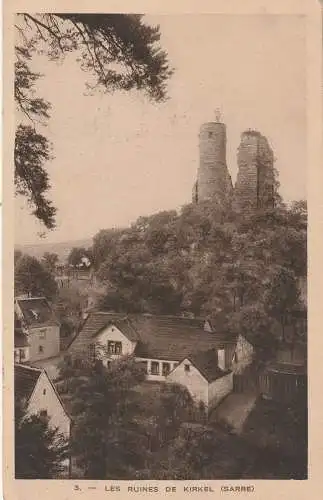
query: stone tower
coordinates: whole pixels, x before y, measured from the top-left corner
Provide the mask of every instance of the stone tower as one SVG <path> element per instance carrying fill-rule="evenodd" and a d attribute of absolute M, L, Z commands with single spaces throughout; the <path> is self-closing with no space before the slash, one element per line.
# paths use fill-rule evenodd
<path fill-rule="evenodd" d="M 233 204 L 236 210 L 267 208 L 274 206 L 274 187 L 273 152 L 266 138 L 257 131 L 248 130 L 242 133 L 240 145 L 238 149 L 238 173 L 234 191 Z"/>
<path fill-rule="evenodd" d="M 212 200 L 222 207 L 226 206 L 232 194 L 232 182 L 226 164 L 226 125 L 218 121 L 203 124 L 200 129 L 199 140 L 199 166 L 197 176 L 197 181 L 194 186 L 192 200 L 196 203 L 203 201 Z"/>

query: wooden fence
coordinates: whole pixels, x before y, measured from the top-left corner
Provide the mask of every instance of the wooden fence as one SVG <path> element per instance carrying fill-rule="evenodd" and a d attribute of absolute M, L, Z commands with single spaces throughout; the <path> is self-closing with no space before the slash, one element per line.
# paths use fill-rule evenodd
<path fill-rule="evenodd" d="M 236 393 L 254 392 L 266 398 L 278 401 L 287 401 L 297 397 L 306 395 L 307 387 L 307 378 L 306 374 L 285 373 L 275 372 L 269 370 L 258 373 L 234 374 L 233 379 L 233 391 Z"/>

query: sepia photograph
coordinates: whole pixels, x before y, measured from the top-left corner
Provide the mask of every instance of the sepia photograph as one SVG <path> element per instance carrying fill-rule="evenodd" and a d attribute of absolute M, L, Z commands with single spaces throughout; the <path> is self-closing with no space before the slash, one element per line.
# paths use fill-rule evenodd
<path fill-rule="evenodd" d="M 29 11 L 16 13 L 12 19 L 14 38 L 14 265 L 13 344 L 12 361 L 14 376 L 14 479 L 46 479 L 126 481 L 308 480 L 307 269 L 307 144 L 306 16 L 294 14 L 186 14 L 57 12 Z"/>

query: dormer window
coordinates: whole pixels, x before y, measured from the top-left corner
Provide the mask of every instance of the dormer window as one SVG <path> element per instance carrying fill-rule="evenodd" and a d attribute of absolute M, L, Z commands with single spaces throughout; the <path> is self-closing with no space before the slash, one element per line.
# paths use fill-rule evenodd
<path fill-rule="evenodd" d="M 37 322 L 39 319 L 39 313 L 36 311 L 32 309 L 30 309 L 31 315 L 32 313 L 33 319 L 35 319 Z"/>

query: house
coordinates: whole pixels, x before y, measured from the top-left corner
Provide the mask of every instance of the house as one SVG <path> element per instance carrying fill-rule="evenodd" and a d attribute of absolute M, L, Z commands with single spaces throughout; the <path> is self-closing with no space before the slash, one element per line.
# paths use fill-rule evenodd
<path fill-rule="evenodd" d="M 53 384 L 47 374 L 45 370 L 25 365 L 15 364 L 14 371 L 14 388 L 15 396 L 20 402 L 26 406 L 27 411 L 27 415 L 32 415 L 37 414 L 48 418 L 48 425 L 52 428 L 57 428 L 60 434 L 62 434 L 66 439 L 70 438 L 71 419 L 66 410 Z M 69 463 L 64 464 L 68 469 Z"/>
<path fill-rule="evenodd" d="M 29 343 L 27 334 L 23 330 L 21 322 L 18 317 L 16 313 L 14 315 L 14 357 L 15 363 L 24 363 L 29 361 Z"/>
<path fill-rule="evenodd" d="M 59 432 L 67 438 L 70 436 L 70 428 L 71 420 L 59 396 L 53 383 L 52 383 L 45 370 L 26 365 L 19 364 L 15 364 L 14 371 L 14 385 L 15 396 L 26 406 L 28 415 L 37 414 L 41 414 L 48 417 L 49 421 L 49 425 L 53 428 L 58 428 Z"/>
<path fill-rule="evenodd" d="M 223 358 L 218 359 L 218 351 L 214 349 L 207 351 L 198 352 L 187 357 L 167 376 L 167 381 L 185 386 L 194 400 L 202 402 L 208 410 L 219 404 L 221 400 L 231 392 L 233 387 L 233 375 L 232 370 L 225 368 L 225 364 Z"/>
<path fill-rule="evenodd" d="M 27 345 L 22 346 L 28 349 L 28 361 L 32 362 L 57 356 L 60 351 L 60 325 L 55 315 L 46 298 L 42 297 L 17 297 L 15 300 L 15 315 L 21 326 L 17 330 L 17 334 L 20 328 L 20 334 L 17 337 L 17 347 L 15 339 L 15 354 L 20 355 L 17 350 L 21 348 L 18 344 L 23 342 Z"/>
<path fill-rule="evenodd" d="M 101 312 L 94 312 L 89 315 L 82 329 L 69 348 L 69 352 L 73 358 L 82 358 L 86 354 L 91 357 L 100 357 L 104 363 L 109 364 L 110 360 L 118 359 L 123 356 L 131 355 L 145 367 L 147 380 L 154 381 L 177 381 L 182 380 L 182 385 L 186 385 L 193 395 L 203 395 L 202 400 L 208 407 L 210 401 L 217 401 L 216 388 L 220 390 L 221 383 L 215 381 L 227 375 L 231 369 L 236 340 L 232 338 L 228 339 L 222 332 L 209 331 L 209 325 L 203 320 L 170 316 L 136 315 L 125 315 Z M 196 384 L 189 383 L 194 379 L 186 377 L 181 377 L 182 366 L 193 363 L 192 370 L 202 370 L 199 377 L 195 378 Z M 203 364 L 200 359 L 195 357 L 196 352 L 206 353 L 212 349 L 212 356 L 213 370 L 205 371 L 205 359 Z M 205 390 L 205 384 L 207 384 L 207 397 Z"/>

